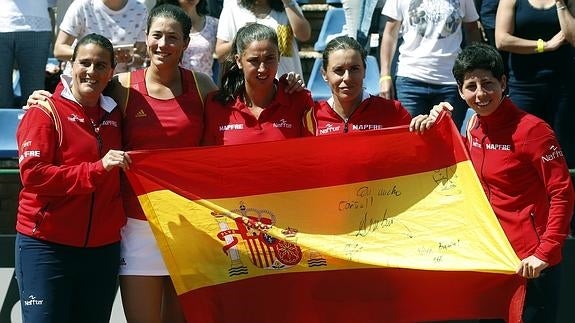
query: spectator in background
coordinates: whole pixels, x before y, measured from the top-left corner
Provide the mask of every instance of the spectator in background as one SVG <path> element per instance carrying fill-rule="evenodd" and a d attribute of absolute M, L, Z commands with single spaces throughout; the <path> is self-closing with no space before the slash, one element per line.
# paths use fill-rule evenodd
<path fill-rule="evenodd" d="M 499 0 L 475 0 L 476 6 L 479 15 L 481 24 L 484 34 L 486 40 L 489 45 L 495 46 L 495 21 Z"/>
<path fill-rule="evenodd" d="M 105 36 L 110 39 L 116 50 L 116 59 L 118 63 L 115 69 L 115 73 L 127 71 L 131 68 L 141 68 L 145 54 L 145 21 L 147 17 L 147 8 L 143 3 L 137 0 L 75 0 L 70 5 L 67 10 L 60 26 L 54 49 L 54 56 L 63 61 L 69 61 L 76 40 L 86 34 L 94 32 Z M 68 64 L 63 74 L 69 74 L 71 64 Z"/>
<path fill-rule="evenodd" d="M 476 6 L 478 9 L 480 17 L 480 20 L 485 39 L 490 46 L 496 47 L 495 38 L 495 24 L 497 9 L 499 4 L 499 0 L 476 0 Z M 502 57 L 505 68 L 505 73 L 508 77 L 508 57 L 509 53 L 506 51 L 499 51 Z"/>
<path fill-rule="evenodd" d="M 224 0 L 206 0 L 207 3 L 208 15 L 219 19 L 222 9 Z"/>
<path fill-rule="evenodd" d="M 451 71 L 452 66 L 459 51 L 463 38 L 462 27 L 465 32 L 465 39 L 467 43 L 481 40 L 477 22 L 479 18 L 473 0 L 387 0 L 381 13 L 388 17 L 381 42 L 380 96 L 390 99 L 395 97 L 391 68 L 400 29 L 403 36 L 403 42 L 399 48 L 399 58 L 395 80 L 395 87 L 397 98 L 409 112 L 413 116 L 426 113 L 427 108 L 442 101 L 450 101 L 455 107 L 453 119 L 460 128 L 467 110 L 465 103 L 459 96 L 456 83 Z"/>
<path fill-rule="evenodd" d="M 573 58 L 573 46 L 566 41 L 567 34 L 571 39 L 574 32 L 573 17 L 563 1 L 549 0 L 501 0 L 497 11 L 495 35 L 497 49 L 509 52 L 509 98 L 522 109 L 548 122 L 556 132 L 570 168 L 575 168 L 575 128 L 572 123 L 575 118 L 575 70 Z"/>
<path fill-rule="evenodd" d="M 60 25 L 67 10 L 70 5 L 74 0 L 56 0 L 55 21 L 55 35 L 54 42 L 56 38 L 58 33 L 59 25 Z"/>
<path fill-rule="evenodd" d="M 48 0 L 47 4 L 48 6 L 49 15 L 51 23 L 51 31 L 54 32 L 56 28 L 56 16 L 57 4 L 57 0 Z M 53 35 L 53 37 L 52 41 L 55 41 L 55 36 L 57 35 Z"/>
<path fill-rule="evenodd" d="M 0 107 L 10 107 L 21 106 L 25 103 L 25 99 L 36 89 L 44 89 L 45 70 L 52 38 L 51 24 L 47 0 L 6 0 L 1 3 L 3 7 L 0 11 L 0 56 L 2 60 L 0 67 Z M 13 72 L 14 68 L 18 68 L 21 93 L 21 98 L 16 99 L 14 95 Z"/>
<path fill-rule="evenodd" d="M 349 36 L 357 40 L 364 48 L 369 49 L 370 47 L 370 32 L 372 25 L 372 19 L 374 15 L 374 12 L 377 12 L 377 17 L 381 16 L 377 10 L 377 8 L 382 8 L 386 0 L 342 0 L 342 6 L 344 10 L 346 22 L 342 31 Z"/>
<path fill-rule="evenodd" d="M 63 65 L 59 60 L 53 57 L 53 53 L 54 45 L 56 38 L 57 5 L 58 1 L 56 0 L 48 0 L 48 9 L 51 22 L 51 29 L 52 33 L 51 38 L 51 43 L 49 53 L 49 57 L 45 69 L 45 82 L 44 89 L 50 92 L 54 92 L 55 88 L 60 81 L 60 76 L 62 72 L 61 66 Z"/>
<path fill-rule="evenodd" d="M 186 12 L 191 19 L 192 23 L 192 27 L 190 33 L 190 40 L 188 46 L 183 55 L 180 65 L 181 66 L 190 70 L 198 71 L 206 74 L 213 78 L 213 67 L 217 28 L 218 24 L 218 19 L 211 16 L 207 16 L 207 0 L 158 0 L 156 5 L 169 4 L 180 6 Z"/>
<path fill-rule="evenodd" d="M 217 31 L 216 54 L 220 61 L 224 60 L 226 56 L 231 50 L 233 39 L 239 29 L 244 26 L 251 23 L 259 23 L 270 27 L 275 30 L 278 36 L 280 55 L 279 67 L 277 71 L 277 76 L 290 72 L 294 72 L 300 75 L 304 74 L 303 73 L 296 39 L 302 41 L 307 41 L 311 35 L 311 28 L 309 23 L 302 13 L 301 9 L 295 0 L 238 0 L 238 2 L 230 0 L 225 2 L 221 14 Z"/>

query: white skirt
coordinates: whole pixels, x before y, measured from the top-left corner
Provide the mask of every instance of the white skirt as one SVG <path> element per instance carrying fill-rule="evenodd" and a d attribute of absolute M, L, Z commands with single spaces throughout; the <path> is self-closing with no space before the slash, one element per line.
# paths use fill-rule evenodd
<path fill-rule="evenodd" d="M 150 276 L 168 276 L 169 274 L 148 221 L 131 218 L 128 217 L 126 225 L 121 229 L 121 257 L 119 275 Z"/>

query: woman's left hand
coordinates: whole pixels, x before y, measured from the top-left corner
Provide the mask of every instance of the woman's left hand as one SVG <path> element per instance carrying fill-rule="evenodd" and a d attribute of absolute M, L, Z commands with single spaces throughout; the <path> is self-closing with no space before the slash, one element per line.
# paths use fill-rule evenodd
<path fill-rule="evenodd" d="M 545 51 L 555 51 L 565 43 L 565 37 L 563 32 L 559 31 L 556 35 L 546 42 L 545 43 Z"/>
<path fill-rule="evenodd" d="M 517 271 L 517 274 L 525 278 L 530 279 L 536 278 L 540 276 L 541 271 L 548 267 L 548 263 L 540 259 L 533 255 L 532 255 L 522 260 L 521 259 L 521 263 Z"/>

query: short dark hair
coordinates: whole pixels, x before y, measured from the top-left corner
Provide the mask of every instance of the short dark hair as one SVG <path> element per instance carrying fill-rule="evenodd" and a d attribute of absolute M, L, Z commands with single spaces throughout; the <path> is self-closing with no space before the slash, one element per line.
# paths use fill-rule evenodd
<path fill-rule="evenodd" d="M 326 70 L 329 62 L 329 55 L 333 52 L 338 50 L 342 50 L 350 49 L 354 50 L 360 54 L 361 56 L 364 68 L 366 68 L 367 53 L 364 47 L 355 39 L 351 37 L 347 36 L 340 36 L 331 40 L 326 46 L 323 52 L 322 57 L 322 66 L 324 70 Z"/>
<path fill-rule="evenodd" d="M 489 45 L 480 43 L 474 43 L 461 50 L 455 61 L 452 71 L 458 85 L 462 87 L 464 80 L 465 74 L 474 70 L 479 69 L 490 71 L 494 77 L 500 80 L 504 74 L 504 67 L 503 60 L 499 52 L 493 47 Z"/>
<path fill-rule="evenodd" d="M 90 33 L 81 38 L 77 43 L 73 51 L 72 60 L 73 61 L 76 59 L 77 53 L 80 47 L 84 46 L 88 44 L 94 44 L 106 50 L 110 54 L 111 64 L 112 68 L 115 68 L 116 64 L 115 55 L 113 45 L 109 39 L 101 35 L 94 33 Z"/>
<path fill-rule="evenodd" d="M 154 7 L 150 12 L 147 21 L 146 33 L 149 33 L 150 28 L 152 24 L 155 19 L 161 17 L 173 19 L 179 23 L 181 27 L 183 32 L 183 36 L 185 40 L 189 39 L 189 35 L 191 30 L 192 24 L 191 19 L 183 9 L 178 6 L 173 5 L 169 4 L 162 4 Z"/>

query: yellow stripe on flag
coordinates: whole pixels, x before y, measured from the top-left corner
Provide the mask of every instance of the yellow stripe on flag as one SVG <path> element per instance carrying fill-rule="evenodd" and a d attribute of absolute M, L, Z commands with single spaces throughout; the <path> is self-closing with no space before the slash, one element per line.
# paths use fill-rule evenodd
<path fill-rule="evenodd" d="M 178 293 L 215 284 L 276 273 L 353 268 L 368 268 L 372 266 L 436 270 L 514 273 L 519 260 L 511 248 L 485 198 L 469 203 L 478 196 L 483 196 L 469 160 L 445 169 L 393 178 L 323 188 L 220 199 L 191 201 L 167 190 L 156 191 L 140 197 L 161 247 L 169 270 L 173 275 Z M 266 265 L 265 249 L 248 243 L 254 240 L 260 244 L 264 233 L 285 243 L 286 260 L 273 255 Z M 239 232 L 235 217 L 250 218 L 264 226 L 264 230 L 253 230 L 247 234 Z M 326 265 L 311 268 L 307 262 L 315 257 L 324 260 Z M 245 266 L 246 274 L 230 275 L 234 267 Z M 238 242 L 224 252 L 224 246 L 232 244 L 235 238 Z M 259 235 L 257 239 L 247 239 L 250 234 Z M 218 232 L 228 232 L 219 237 Z"/>

